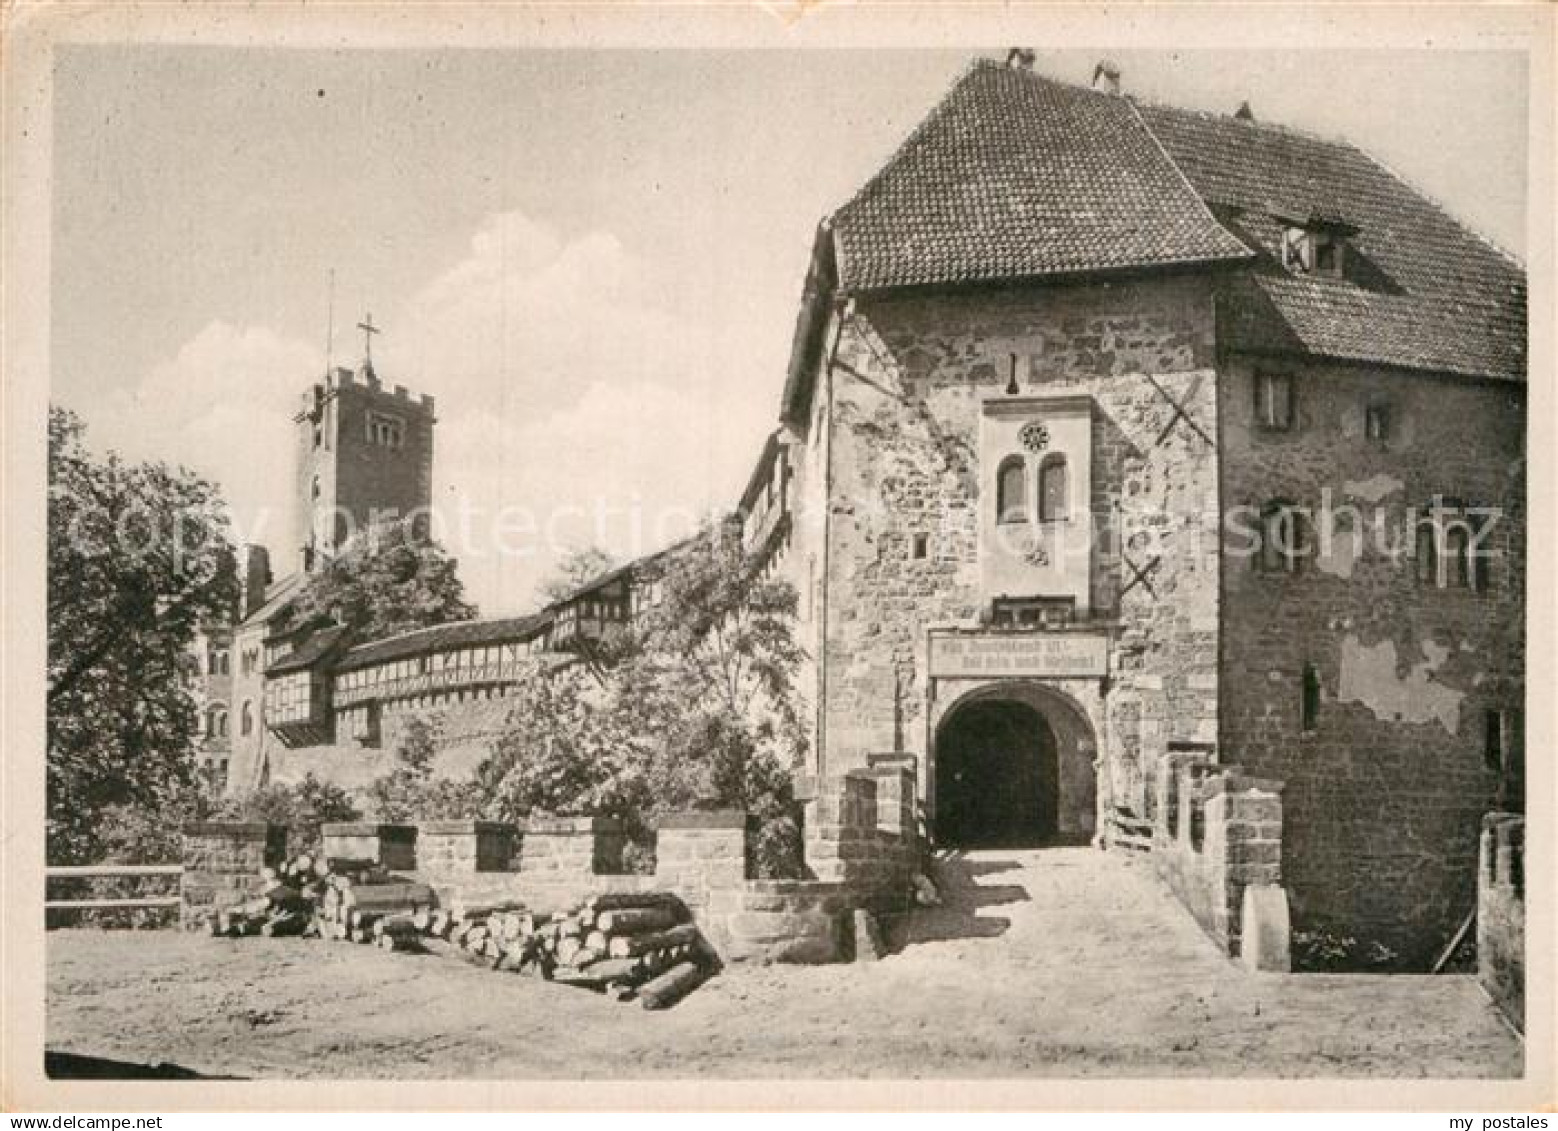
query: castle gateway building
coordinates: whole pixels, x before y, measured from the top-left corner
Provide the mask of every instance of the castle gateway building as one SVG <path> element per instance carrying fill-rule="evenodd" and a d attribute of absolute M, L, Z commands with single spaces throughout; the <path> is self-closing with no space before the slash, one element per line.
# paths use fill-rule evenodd
<path fill-rule="evenodd" d="M 1388 948 L 1396 965 L 1426 967 L 1475 906 L 1479 822 L 1488 809 L 1521 807 L 1524 620 L 1525 282 L 1523 268 L 1356 148 L 1254 120 L 1151 106 L 1122 95 L 1110 66 L 1092 90 L 1034 75 L 1020 65 L 976 62 L 875 177 L 817 229 L 779 415 L 738 505 L 744 542 L 766 569 L 795 583 L 813 729 L 808 776 L 830 781 L 885 754 L 915 764 L 927 831 L 940 848 L 1081 843 L 1145 848 L 1183 767 L 1236 767 L 1282 795 L 1282 828 L 1244 849 L 1275 852 L 1297 930 L 1357 938 Z M 310 389 L 298 417 L 301 573 L 251 586 L 225 678 L 233 792 L 313 773 L 359 787 L 383 771 L 408 718 L 432 711 L 474 765 L 502 725 L 507 690 L 567 662 L 593 636 L 656 601 L 668 551 L 601 577 L 533 616 L 441 626 L 378 642 L 288 621 L 307 572 L 338 550 L 342 512 L 362 524 L 383 508 L 410 514 L 429 502 L 433 402 L 382 387 L 368 362 Z"/>
<path fill-rule="evenodd" d="M 1282 873 L 1298 930 L 1330 930 L 1382 942 L 1409 964 L 1430 961 L 1474 905 L 1479 821 L 1490 807 L 1519 805 L 1523 687 L 1525 282 L 1522 268 L 1357 148 L 1253 120 L 1150 106 L 1120 95 L 1111 67 L 1094 89 L 1062 85 L 1017 66 L 977 62 L 878 174 L 818 229 L 776 433 L 745 492 L 748 540 L 799 587 L 815 711 L 815 773 L 835 776 L 887 751 L 915 755 L 930 829 L 940 845 L 1131 842 L 1151 827 L 1157 775 L 1167 757 L 1231 765 L 1283 785 Z"/>

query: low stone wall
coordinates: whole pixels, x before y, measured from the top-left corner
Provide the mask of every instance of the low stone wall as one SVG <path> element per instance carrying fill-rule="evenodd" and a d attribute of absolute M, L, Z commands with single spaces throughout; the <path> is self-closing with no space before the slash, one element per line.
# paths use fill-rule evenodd
<path fill-rule="evenodd" d="M 1525 865 L 1525 818 L 1521 815 L 1496 812 L 1485 815 L 1481 835 L 1478 883 L 1477 944 L 1479 981 L 1502 1012 L 1523 1033 L 1525 1025 L 1525 912 L 1524 889 Z"/>
<path fill-rule="evenodd" d="M 227 907 L 250 898 L 257 892 L 260 882 L 259 872 L 264 866 L 278 864 L 285 854 L 286 832 L 284 827 L 260 823 L 202 822 L 188 825 L 183 829 L 180 923 L 186 930 L 196 927 L 214 910 Z"/>
<path fill-rule="evenodd" d="M 907 907 L 914 874 L 920 870 L 921 843 L 918 835 L 915 760 L 912 755 L 870 755 L 869 768 L 823 779 L 805 810 L 805 858 L 809 877 L 822 882 L 842 885 L 857 896 L 860 904 L 883 912 Z"/>
<path fill-rule="evenodd" d="M 387 869 L 398 871 L 414 869 L 417 864 L 417 830 L 416 826 L 381 823 L 328 823 L 321 826 L 322 852 L 326 858 L 374 860 Z"/>
<path fill-rule="evenodd" d="M 1173 752 L 1160 759 L 1155 787 L 1153 858 L 1160 874 L 1211 938 L 1230 956 L 1242 956 L 1252 968 L 1284 971 L 1290 968 L 1288 908 L 1281 872 L 1282 832 L 1282 783 L 1246 776 L 1236 767 L 1216 766 L 1205 752 Z M 1253 945 L 1241 946 L 1247 936 Z"/>
<path fill-rule="evenodd" d="M 913 761 L 890 759 L 825 783 L 808 805 L 805 843 L 808 880 L 752 880 L 747 875 L 749 819 L 737 811 L 670 814 L 656 824 L 656 870 L 652 876 L 621 873 L 626 834 L 621 822 L 607 818 L 548 818 L 519 826 L 487 821 L 433 821 L 416 824 L 332 824 L 323 827 L 324 855 L 372 860 L 433 887 L 441 903 L 518 901 L 539 909 L 561 909 L 590 894 L 602 892 L 671 891 L 681 898 L 720 957 L 728 961 L 833 962 L 851 957 L 851 916 L 857 908 L 885 911 L 907 907 L 919 859 Z M 283 829 L 259 825 L 212 825 L 199 854 L 186 853 L 186 866 L 219 860 L 232 876 L 253 880 L 262 865 L 280 860 L 284 851 Z M 212 894 L 204 899 L 205 909 L 226 899 Z M 190 890 L 215 890 L 210 882 L 201 882 Z M 266 844 L 264 853 L 248 846 Z"/>

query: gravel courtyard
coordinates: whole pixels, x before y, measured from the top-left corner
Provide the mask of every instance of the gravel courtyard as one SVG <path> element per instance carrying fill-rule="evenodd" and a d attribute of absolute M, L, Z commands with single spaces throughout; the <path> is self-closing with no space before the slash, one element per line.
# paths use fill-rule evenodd
<path fill-rule="evenodd" d="M 668 1013 L 651 1013 L 583 991 L 482 969 L 453 956 L 386 953 L 373 948 L 293 939 L 221 939 L 165 932 L 56 931 L 49 935 L 48 1049 L 144 1064 L 165 1062 L 204 1074 L 263 1078 L 920 1077 L 1226 1076 L 1513 1077 L 1521 1073 L 1522 1048 L 1471 978 L 1462 976 L 1254 976 L 1220 957 L 1141 860 L 1079 849 L 976 852 L 942 864 L 946 906 L 890 925 L 895 952 L 877 964 L 729 969 Z"/>

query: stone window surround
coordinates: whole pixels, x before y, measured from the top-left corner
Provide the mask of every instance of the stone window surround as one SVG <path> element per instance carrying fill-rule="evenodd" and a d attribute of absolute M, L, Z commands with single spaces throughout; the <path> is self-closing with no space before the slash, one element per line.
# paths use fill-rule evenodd
<path fill-rule="evenodd" d="M 1271 576 L 1295 575 L 1300 572 L 1300 563 L 1304 555 L 1304 538 L 1307 533 L 1300 506 L 1291 499 L 1274 497 L 1260 507 L 1260 541 L 1257 553 L 1253 556 L 1252 561 L 1256 571 Z M 1278 562 L 1271 557 L 1270 540 L 1278 533 L 1283 519 L 1289 519 L 1292 528 L 1281 538 L 1289 543 L 1286 548 L 1278 547 L 1276 551 L 1282 560 Z"/>
<path fill-rule="evenodd" d="M 1477 521 L 1488 517 L 1475 514 L 1480 508 L 1455 497 L 1436 494 L 1417 518 L 1413 542 L 1415 562 L 1414 574 L 1419 583 L 1443 590 L 1460 590 L 1475 594 L 1486 594 L 1491 588 L 1491 555 L 1481 541 L 1471 538 Z"/>
<path fill-rule="evenodd" d="M 1253 373 L 1254 413 L 1256 429 L 1265 432 L 1289 432 L 1294 430 L 1296 414 L 1296 399 L 1294 378 L 1290 373 L 1276 372 L 1257 368 Z M 1276 394 L 1280 389 L 1280 399 Z"/>

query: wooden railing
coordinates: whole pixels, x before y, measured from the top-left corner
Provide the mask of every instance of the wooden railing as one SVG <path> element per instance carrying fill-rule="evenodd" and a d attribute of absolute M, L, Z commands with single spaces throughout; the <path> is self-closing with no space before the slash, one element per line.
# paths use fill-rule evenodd
<path fill-rule="evenodd" d="M 181 877 L 184 867 L 176 865 L 120 865 L 52 866 L 45 869 L 46 881 L 73 879 L 166 877 Z M 45 899 L 45 909 L 51 911 L 71 911 L 178 908 L 182 899 L 176 892 L 166 895 L 118 898 Z"/>

